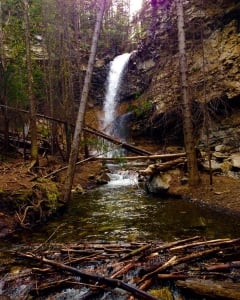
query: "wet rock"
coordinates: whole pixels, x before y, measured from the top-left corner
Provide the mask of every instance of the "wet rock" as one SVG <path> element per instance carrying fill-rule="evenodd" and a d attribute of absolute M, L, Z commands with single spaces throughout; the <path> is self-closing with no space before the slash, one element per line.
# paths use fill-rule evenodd
<path fill-rule="evenodd" d="M 220 145 L 216 145 L 215 147 L 215 151 L 218 152 L 224 152 L 226 147 L 224 147 L 226 146 L 222 144 Z"/>
<path fill-rule="evenodd" d="M 234 153 L 236 154 L 232 154 L 231 157 L 230 156 L 232 162 L 232 166 L 235 168 L 240 169 L 240 153 Z"/>
<path fill-rule="evenodd" d="M 151 177 L 150 178 L 146 183 L 146 187 L 148 192 L 154 194 L 159 194 L 164 193 L 168 191 L 170 187 L 171 175 L 166 173 L 167 174 L 158 174 Z"/>
<path fill-rule="evenodd" d="M 186 177 L 182 177 L 180 180 L 181 184 L 183 185 L 188 183 L 188 178 Z"/>
<path fill-rule="evenodd" d="M 79 184 L 78 184 L 73 191 L 77 193 L 84 193 L 84 191 L 83 187 Z"/>
<path fill-rule="evenodd" d="M 213 172 L 220 172 L 222 171 L 221 164 L 216 162 L 215 160 L 211 160 L 211 168 Z M 202 162 L 201 164 L 204 170 L 206 171 L 210 171 L 209 161 L 205 160 L 207 161 Z"/>
<path fill-rule="evenodd" d="M 228 156 L 220 152 L 215 152 L 212 154 L 214 158 L 215 157 L 218 161 L 223 161 L 223 160 L 228 158 Z"/>
<path fill-rule="evenodd" d="M 100 174 L 96 177 L 96 183 L 99 184 L 106 184 L 110 181 L 110 177 L 104 172 Z"/>

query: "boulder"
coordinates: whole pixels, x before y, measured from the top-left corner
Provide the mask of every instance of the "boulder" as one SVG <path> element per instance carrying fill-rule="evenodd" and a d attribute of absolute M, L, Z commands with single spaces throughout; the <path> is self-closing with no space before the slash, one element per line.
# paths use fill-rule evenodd
<path fill-rule="evenodd" d="M 221 164 L 215 161 L 216 160 L 211 160 L 211 168 L 213 172 L 220 172 L 222 171 Z M 201 164 L 204 170 L 206 171 L 210 171 L 209 162 L 210 161 L 206 160 L 201 163 Z"/>
<path fill-rule="evenodd" d="M 235 168 L 240 169 L 240 153 L 235 153 L 230 156 L 232 162 L 232 166 Z"/>
<path fill-rule="evenodd" d="M 96 183 L 99 184 L 106 184 L 110 181 L 110 177 L 104 172 L 100 174 L 96 177 Z"/>
<path fill-rule="evenodd" d="M 170 182 L 172 178 L 170 174 L 166 173 L 160 173 L 162 174 L 157 174 L 150 177 L 148 181 L 146 183 L 146 187 L 148 192 L 154 194 L 159 194 L 166 193 L 168 190 L 170 186 Z"/>
<path fill-rule="evenodd" d="M 216 151 L 214 152 L 213 152 L 212 156 L 216 158 L 216 160 L 220 161 L 224 161 L 223 160 L 228 158 L 229 157 L 221 152 Z"/>

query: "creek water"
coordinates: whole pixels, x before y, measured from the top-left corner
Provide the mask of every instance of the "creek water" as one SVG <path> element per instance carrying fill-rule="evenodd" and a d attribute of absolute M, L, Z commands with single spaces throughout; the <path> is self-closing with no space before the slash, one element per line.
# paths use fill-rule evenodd
<path fill-rule="evenodd" d="M 52 239 L 55 242 L 79 242 L 84 240 L 91 241 L 147 241 L 158 240 L 171 241 L 196 235 L 203 235 L 209 238 L 238 237 L 240 230 L 240 223 L 239 218 L 221 213 L 203 206 L 198 205 L 188 200 L 177 199 L 173 198 L 163 198 L 147 194 L 145 190 L 138 184 L 135 173 L 130 171 L 119 171 L 118 173 L 110 174 L 112 180 L 108 184 L 84 194 L 75 194 L 68 208 L 62 216 L 50 221 L 49 222 L 34 229 L 34 233 L 30 232 L 19 232 L 13 235 L 11 239 L 11 245 L 17 245 L 35 243 L 42 243 L 54 232 L 59 225 L 64 224 L 56 233 Z M 4 247 L 10 247 L 9 240 Z"/>

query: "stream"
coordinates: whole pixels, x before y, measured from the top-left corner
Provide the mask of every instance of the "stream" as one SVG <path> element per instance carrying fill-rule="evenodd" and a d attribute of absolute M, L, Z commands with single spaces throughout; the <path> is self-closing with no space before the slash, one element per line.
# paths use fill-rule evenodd
<path fill-rule="evenodd" d="M 197 205 L 190 201 L 172 198 L 163 198 L 150 195 L 138 184 L 135 173 L 131 171 L 120 171 L 110 174 L 111 180 L 108 184 L 82 194 L 75 193 L 69 207 L 61 215 L 50 221 L 33 229 L 33 231 L 23 231 L 17 232 L 7 240 L 1 241 L 0 252 L 0 271 L 9 270 L 12 276 L 22 270 L 17 261 L 13 261 L 7 250 L 20 250 L 27 246 L 40 245 L 48 240 L 49 248 L 52 243 L 70 243 L 91 242 L 96 243 L 114 242 L 121 243 L 128 242 L 173 241 L 198 235 L 211 239 L 220 238 L 232 238 L 239 237 L 240 224 L 239 219 L 211 210 L 206 207 Z M 5 277 L 0 277 L 0 299 L 26 299 L 21 297 L 26 294 L 31 285 L 21 280 L 6 291 L 10 298 L 1 298 L 6 293 L 2 289 L 5 285 Z M 42 297 L 36 299 L 52 299 L 56 300 L 81 299 L 82 294 L 86 289 L 81 290 L 68 288 L 47 298 Z M 172 286 L 171 291 L 175 299 L 193 300 L 208 299 L 179 294 L 181 293 Z M 122 300 L 127 296 L 115 295 L 107 293 L 95 299 Z"/>
<path fill-rule="evenodd" d="M 55 231 L 58 226 L 63 225 L 55 234 L 52 239 L 53 242 L 79 242 L 84 240 L 101 242 L 110 241 L 147 241 L 156 240 L 171 241 L 196 235 L 202 235 L 208 238 L 233 238 L 239 236 L 240 228 L 239 218 L 222 213 L 197 204 L 187 200 L 172 198 L 164 198 L 147 194 L 143 187 L 139 186 L 135 173 L 131 171 L 120 171 L 117 173 L 110 174 L 111 180 L 108 184 L 82 194 L 74 194 L 72 202 L 62 216 L 59 216 L 45 224 L 34 229 L 34 234 L 31 232 L 18 232 L 13 235 L 10 241 L 3 242 L 2 247 L 10 247 L 17 245 L 35 243 L 42 243 Z"/>

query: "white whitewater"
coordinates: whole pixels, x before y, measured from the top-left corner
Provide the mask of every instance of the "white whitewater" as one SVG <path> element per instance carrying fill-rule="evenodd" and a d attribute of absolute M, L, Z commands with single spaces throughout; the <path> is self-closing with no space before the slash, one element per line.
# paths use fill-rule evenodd
<path fill-rule="evenodd" d="M 103 110 L 102 130 L 108 134 L 115 136 L 120 137 L 121 133 L 115 128 L 119 129 L 121 124 L 116 125 L 115 119 L 116 117 L 116 109 L 118 104 L 119 98 L 119 93 L 124 74 L 124 71 L 127 65 L 131 55 L 131 53 L 125 53 L 114 58 L 114 60 L 110 63 L 110 67 L 108 76 L 107 80 L 106 93 Z M 115 188 L 137 185 L 137 176 L 136 172 L 128 171 L 121 170 L 120 165 L 112 165 L 108 164 L 110 181 L 107 186 L 108 187 Z M 110 151 L 104 155 L 110 157 L 117 156 L 121 156 L 121 149 L 117 148 L 114 148 L 114 145 L 106 142 L 111 147 L 111 151 Z"/>
<path fill-rule="evenodd" d="M 103 119 L 103 123 L 102 127 L 105 132 L 109 134 L 111 133 L 113 123 L 116 116 L 116 108 L 118 101 L 119 87 L 120 89 L 122 79 L 124 72 L 124 70 L 128 63 L 131 53 L 125 53 L 123 54 L 118 56 L 114 58 L 114 59 L 110 64 L 110 68 L 107 80 L 107 84 L 106 95 L 105 97 L 103 110 L 104 114 Z"/>

